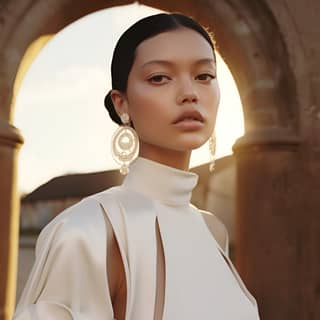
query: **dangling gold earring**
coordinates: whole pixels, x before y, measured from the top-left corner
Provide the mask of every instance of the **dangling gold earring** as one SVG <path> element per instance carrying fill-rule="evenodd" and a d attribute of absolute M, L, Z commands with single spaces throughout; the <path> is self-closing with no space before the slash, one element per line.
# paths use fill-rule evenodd
<path fill-rule="evenodd" d="M 209 167 L 210 174 L 211 173 L 214 171 L 215 167 L 215 162 L 216 144 L 216 135 L 214 131 L 213 133 L 209 139 L 209 148 L 210 152 L 211 160 Z"/>
<path fill-rule="evenodd" d="M 128 165 L 138 156 L 139 148 L 139 141 L 138 136 L 136 132 L 133 128 L 129 126 L 130 121 L 129 120 L 129 116 L 127 113 L 123 113 L 120 117 L 123 125 L 119 126 L 113 135 L 112 140 L 112 146 L 111 150 L 114 160 L 121 165 L 120 172 L 122 175 L 126 175 L 129 171 Z"/>

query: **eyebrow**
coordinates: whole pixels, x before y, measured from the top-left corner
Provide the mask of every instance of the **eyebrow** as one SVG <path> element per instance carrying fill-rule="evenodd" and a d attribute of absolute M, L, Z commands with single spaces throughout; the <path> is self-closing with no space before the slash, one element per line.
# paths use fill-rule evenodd
<path fill-rule="evenodd" d="M 141 66 L 143 68 L 151 64 L 159 64 L 167 66 L 169 66 L 169 67 L 175 64 L 171 62 L 166 60 L 152 60 L 145 63 Z M 197 65 L 206 64 L 210 64 L 215 66 L 216 62 L 214 59 L 210 58 L 203 58 L 198 60 L 193 64 Z"/>

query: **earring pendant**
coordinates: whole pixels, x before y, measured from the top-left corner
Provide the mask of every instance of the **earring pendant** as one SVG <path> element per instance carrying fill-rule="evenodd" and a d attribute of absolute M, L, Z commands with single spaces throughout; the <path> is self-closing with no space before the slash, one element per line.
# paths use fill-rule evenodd
<path fill-rule="evenodd" d="M 127 114 L 122 114 L 121 117 L 122 122 L 124 122 L 124 125 L 119 126 L 113 135 L 112 138 L 111 152 L 114 160 L 120 165 L 120 174 L 124 175 L 128 174 L 129 170 L 129 164 L 138 156 L 139 148 L 139 140 L 138 136 L 136 132 L 133 128 L 128 125 L 129 121 L 129 118 Z"/>
<path fill-rule="evenodd" d="M 215 167 L 215 162 L 216 144 L 216 137 L 215 133 L 211 135 L 209 139 L 209 148 L 211 159 L 209 167 L 210 174 L 211 173 L 214 171 Z"/>

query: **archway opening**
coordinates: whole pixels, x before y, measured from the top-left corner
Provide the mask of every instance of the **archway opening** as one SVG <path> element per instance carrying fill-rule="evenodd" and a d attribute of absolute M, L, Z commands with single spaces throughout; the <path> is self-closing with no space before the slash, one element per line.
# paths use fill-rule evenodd
<path fill-rule="evenodd" d="M 127 27 L 140 18 L 160 11 L 149 7 L 134 4 L 100 11 L 86 16 L 76 21 L 51 38 L 33 61 L 22 82 L 16 101 L 15 125 L 20 128 L 25 139 L 25 143 L 20 153 L 20 167 L 19 190 L 21 195 L 30 192 L 58 176 L 70 174 L 82 174 L 118 168 L 111 157 L 110 146 L 111 137 L 117 126 L 110 119 L 103 105 L 103 98 L 110 86 L 110 77 L 109 73 L 112 50 L 118 37 Z M 221 92 L 221 100 L 216 127 L 217 139 L 217 159 L 231 154 L 234 141 L 244 133 L 244 124 L 240 98 L 230 71 L 218 53 L 218 76 Z M 20 271 L 24 265 L 23 274 L 19 273 L 17 297 L 18 297 L 33 260 L 24 255 L 30 248 L 30 241 L 25 239 L 26 247 L 21 249 Z M 192 153 L 191 168 L 210 162 L 208 143 Z M 39 205 L 34 203 L 31 210 L 38 212 L 49 209 L 48 203 L 43 202 Z M 44 222 L 28 209 L 28 214 L 41 224 Z M 122 16 L 131 17 L 124 20 Z"/>
<path fill-rule="evenodd" d="M 53 37 L 38 54 L 24 77 L 16 99 L 15 124 L 22 132 L 25 139 L 25 143 L 20 153 L 19 182 L 19 193 L 23 194 L 31 191 L 54 176 L 70 173 L 89 172 L 117 168 L 117 164 L 112 160 L 109 147 L 112 134 L 116 126 L 109 118 L 103 105 L 103 97 L 110 86 L 110 67 L 112 50 L 120 34 L 130 25 L 141 17 L 161 11 L 142 5 L 133 4 L 99 11 L 84 17 L 71 24 Z M 243 115 L 240 98 L 232 75 L 226 64 L 218 53 L 218 76 L 221 93 L 221 99 L 216 127 L 217 133 L 217 158 L 231 154 L 234 141 L 244 133 Z M 191 167 L 209 162 L 208 144 L 193 152 Z M 37 168 L 38 174 L 30 174 L 30 168 Z M 130 21 L 122 19 L 124 15 L 130 17 Z"/>

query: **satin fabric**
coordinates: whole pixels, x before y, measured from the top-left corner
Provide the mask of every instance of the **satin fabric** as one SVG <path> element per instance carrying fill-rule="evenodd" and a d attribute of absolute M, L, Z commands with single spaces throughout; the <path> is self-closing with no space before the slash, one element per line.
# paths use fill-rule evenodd
<path fill-rule="evenodd" d="M 110 221 L 119 246 L 125 272 L 127 291 L 126 320 L 152 320 L 157 306 L 157 287 L 156 282 L 157 262 L 157 253 L 156 224 L 159 227 L 164 254 L 165 268 L 165 292 L 162 319 L 167 320 L 221 319 L 228 320 L 258 320 L 259 316 L 256 300 L 245 287 L 227 254 L 226 248 L 221 248 L 206 225 L 203 215 L 209 213 L 199 209 L 190 203 L 192 192 L 198 181 L 198 174 L 181 170 L 141 157 L 130 163 L 129 172 L 122 184 L 85 198 L 62 212 L 45 227 L 40 234 L 36 246 L 36 259 L 16 310 L 14 320 L 45 319 L 76 320 L 112 320 L 114 316 L 108 285 L 106 269 L 106 218 Z"/>

